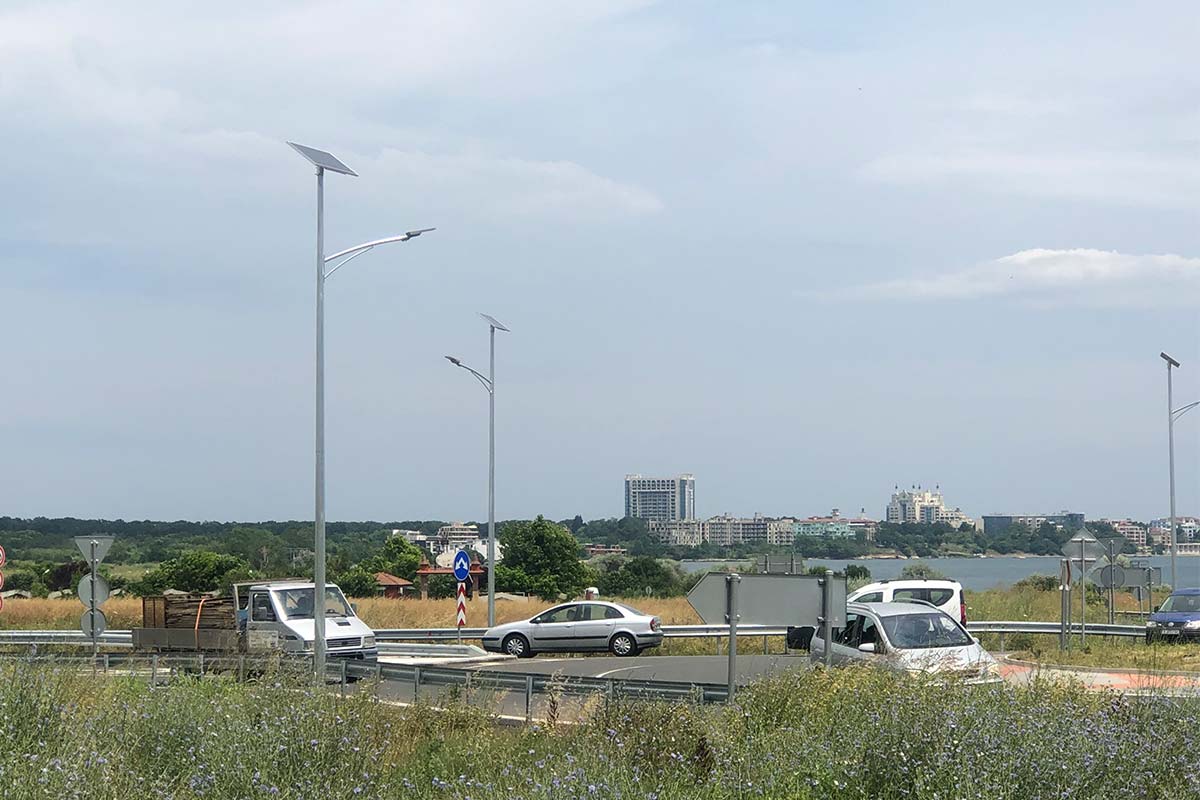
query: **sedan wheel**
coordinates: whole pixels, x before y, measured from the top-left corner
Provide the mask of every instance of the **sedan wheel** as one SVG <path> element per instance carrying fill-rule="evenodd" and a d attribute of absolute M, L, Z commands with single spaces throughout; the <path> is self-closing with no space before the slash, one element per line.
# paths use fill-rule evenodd
<path fill-rule="evenodd" d="M 610 651 L 615 655 L 621 657 L 635 656 L 638 651 L 636 643 L 631 635 L 624 633 L 619 633 L 610 642 Z"/>
<path fill-rule="evenodd" d="M 520 658 L 530 657 L 531 653 L 528 641 L 525 637 L 519 634 L 512 634 L 503 640 L 502 649 L 508 654 Z"/>

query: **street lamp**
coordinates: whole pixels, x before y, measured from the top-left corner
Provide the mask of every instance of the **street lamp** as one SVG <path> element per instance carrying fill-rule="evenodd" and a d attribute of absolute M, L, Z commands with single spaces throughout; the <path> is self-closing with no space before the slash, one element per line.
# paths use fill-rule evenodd
<path fill-rule="evenodd" d="M 1170 527 L 1169 531 L 1171 582 L 1172 589 L 1178 588 L 1176 572 L 1177 537 L 1176 526 L 1173 428 L 1175 421 L 1188 411 L 1200 405 L 1200 401 L 1193 402 L 1177 408 L 1173 406 L 1172 383 L 1172 368 L 1180 368 L 1180 363 L 1164 352 L 1160 352 L 1160 356 L 1167 364 L 1167 390 L 1169 453 L 1170 513 Z"/>
<path fill-rule="evenodd" d="M 324 255 L 324 173 L 328 171 L 356 177 L 356 173 L 330 153 L 294 143 L 287 143 L 315 167 L 317 186 L 316 295 L 315 414 L 315 462 L 314 583 L 314 638 L 313 647 L 315 676 L 324 676 L 326 648 L 325 622 L 326 576 L 324 411 L 324 281 L 348 262 L 379 245 L 407 241 L 433 229 L 429 228 L 408 231 L 403 234 L 360 244 L 329 256 Z M 332 268 L 325 268 L 332 261 L 338 261 Z"/>
<path fill-rule="evenodd" d="M 495 564 L 496 560 L 495 513 L 495 385 L 494 381 L 495 363 L 495 334 L 497 330 L 511 332 L 508 328 L 491 316 L 481 313 L 480 315 L 490 326 L 490 351 L 489 374 L 487 378 L 474 369 L 462 363 L 460 359 L 452 356 L 445 356 L 452 365 L 468 370 L 483 386 L 489 395 L 489 472 L 487 574 L 488 613 L 488 627 L 495 626 Z"/>

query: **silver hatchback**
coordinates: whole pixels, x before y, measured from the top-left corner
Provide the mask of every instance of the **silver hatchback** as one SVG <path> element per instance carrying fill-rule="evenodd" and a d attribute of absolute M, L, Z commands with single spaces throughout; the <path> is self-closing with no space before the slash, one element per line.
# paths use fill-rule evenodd
<path fill-rule="evenodd" d="M 906 671 L 953 675 L 970 684 L 998 683 L 1003 680 L 997 662 L 959 622 L 928 603 L 878 602 L 880 603 L 847 603 L 846 626 L 832 632 L 831 661 L 836 664 L 876 664 Z M 822 662 L 826 646 L 819 632 L 812 638 L 811 657 L 814 663 Z"/>
<path fill-rule="evenodd" d="M 623 604 L 605 601 L 568 602 L 547 610 L 528 620 L 504 624 L 488 629 L 483 636 L 482 643 L 485 650 L 523 657 L 546 652 L 610 652 L 617 656 L 634 656 L 644 649 L 661 645 L 663 634 L 659 618 L 639 611 Z"/>

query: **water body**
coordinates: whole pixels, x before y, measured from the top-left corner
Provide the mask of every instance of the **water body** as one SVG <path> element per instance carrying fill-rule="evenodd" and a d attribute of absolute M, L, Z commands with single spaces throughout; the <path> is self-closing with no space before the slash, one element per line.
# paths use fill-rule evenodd
<path fill-rule="evenodd" d="M 924 563 L 962 584 L 966 589 L 977 590 L 1007 587 L 1032 574 L 1058 575 L 1060 558 L 1053 556 L 1002 556 L 983 558 L 884 559 L 835 560 L 823 559 L 804 559 L 804 567 L 821 566 L 841 572 L 850 564 L 865 566 L 870 572 L 873 580 L 895 579 L 906 566 L 918 563 Z M 1200 586 L 1200 557 L 1177 557 L 1177 566 L 1180 586 Z M 753 561 L 707 561 L 691 560 L 681 562 L 685 572 L 707 571 L 713 569 L 735 568 Z M 1162 568 L 1164 582 L 1170 582 L 1170 556 L 1149 556 L 1151 565 Z"/>

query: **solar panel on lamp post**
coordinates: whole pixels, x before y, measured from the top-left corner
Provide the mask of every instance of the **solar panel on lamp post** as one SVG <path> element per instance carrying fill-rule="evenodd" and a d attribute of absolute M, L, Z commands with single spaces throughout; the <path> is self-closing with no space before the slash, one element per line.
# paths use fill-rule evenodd
<path fill-rule="evenodd" d="M 313 608 L 314 630 L 313 652 L 315 680 L 321 680 L 324 674 L 326 651 L 325 611 L 326 589 L 324 402 L 324 285 L 327 278 L 351 260 L 379 245 L 410 240 L 435 228 L 417 229 L 395 236 L 363 243 L 328 256 L 324 252 L 324 175 L 326 171 L 357 177 L 356 173 L 329 152 L 289 142 L 291 147 L 314 166 L 317 181 L 316 296 L 315 411 L 315 499 L 314 524 L 314 603 Z M 333 267 L 326 269 L 326 264 L 338 261 Z"/>
<path fill-rule="evenodd" d="M 483 313 L 479 315 L 489 324 L 490 334 L 490 348 L 489 375 L 485 377 L 453 356 L 446 356 L 447 360 L 454 365 L 466 370 L 476 377 L 489 394 L 489 473 L 488 496 L 487 592 L 488 598 L 488 627 L 495 626 L 495 578 L 496 550 L 495 521 L 495 337 L 496 330 L 510 332 L 508 328 L 491 316 Z"/>

